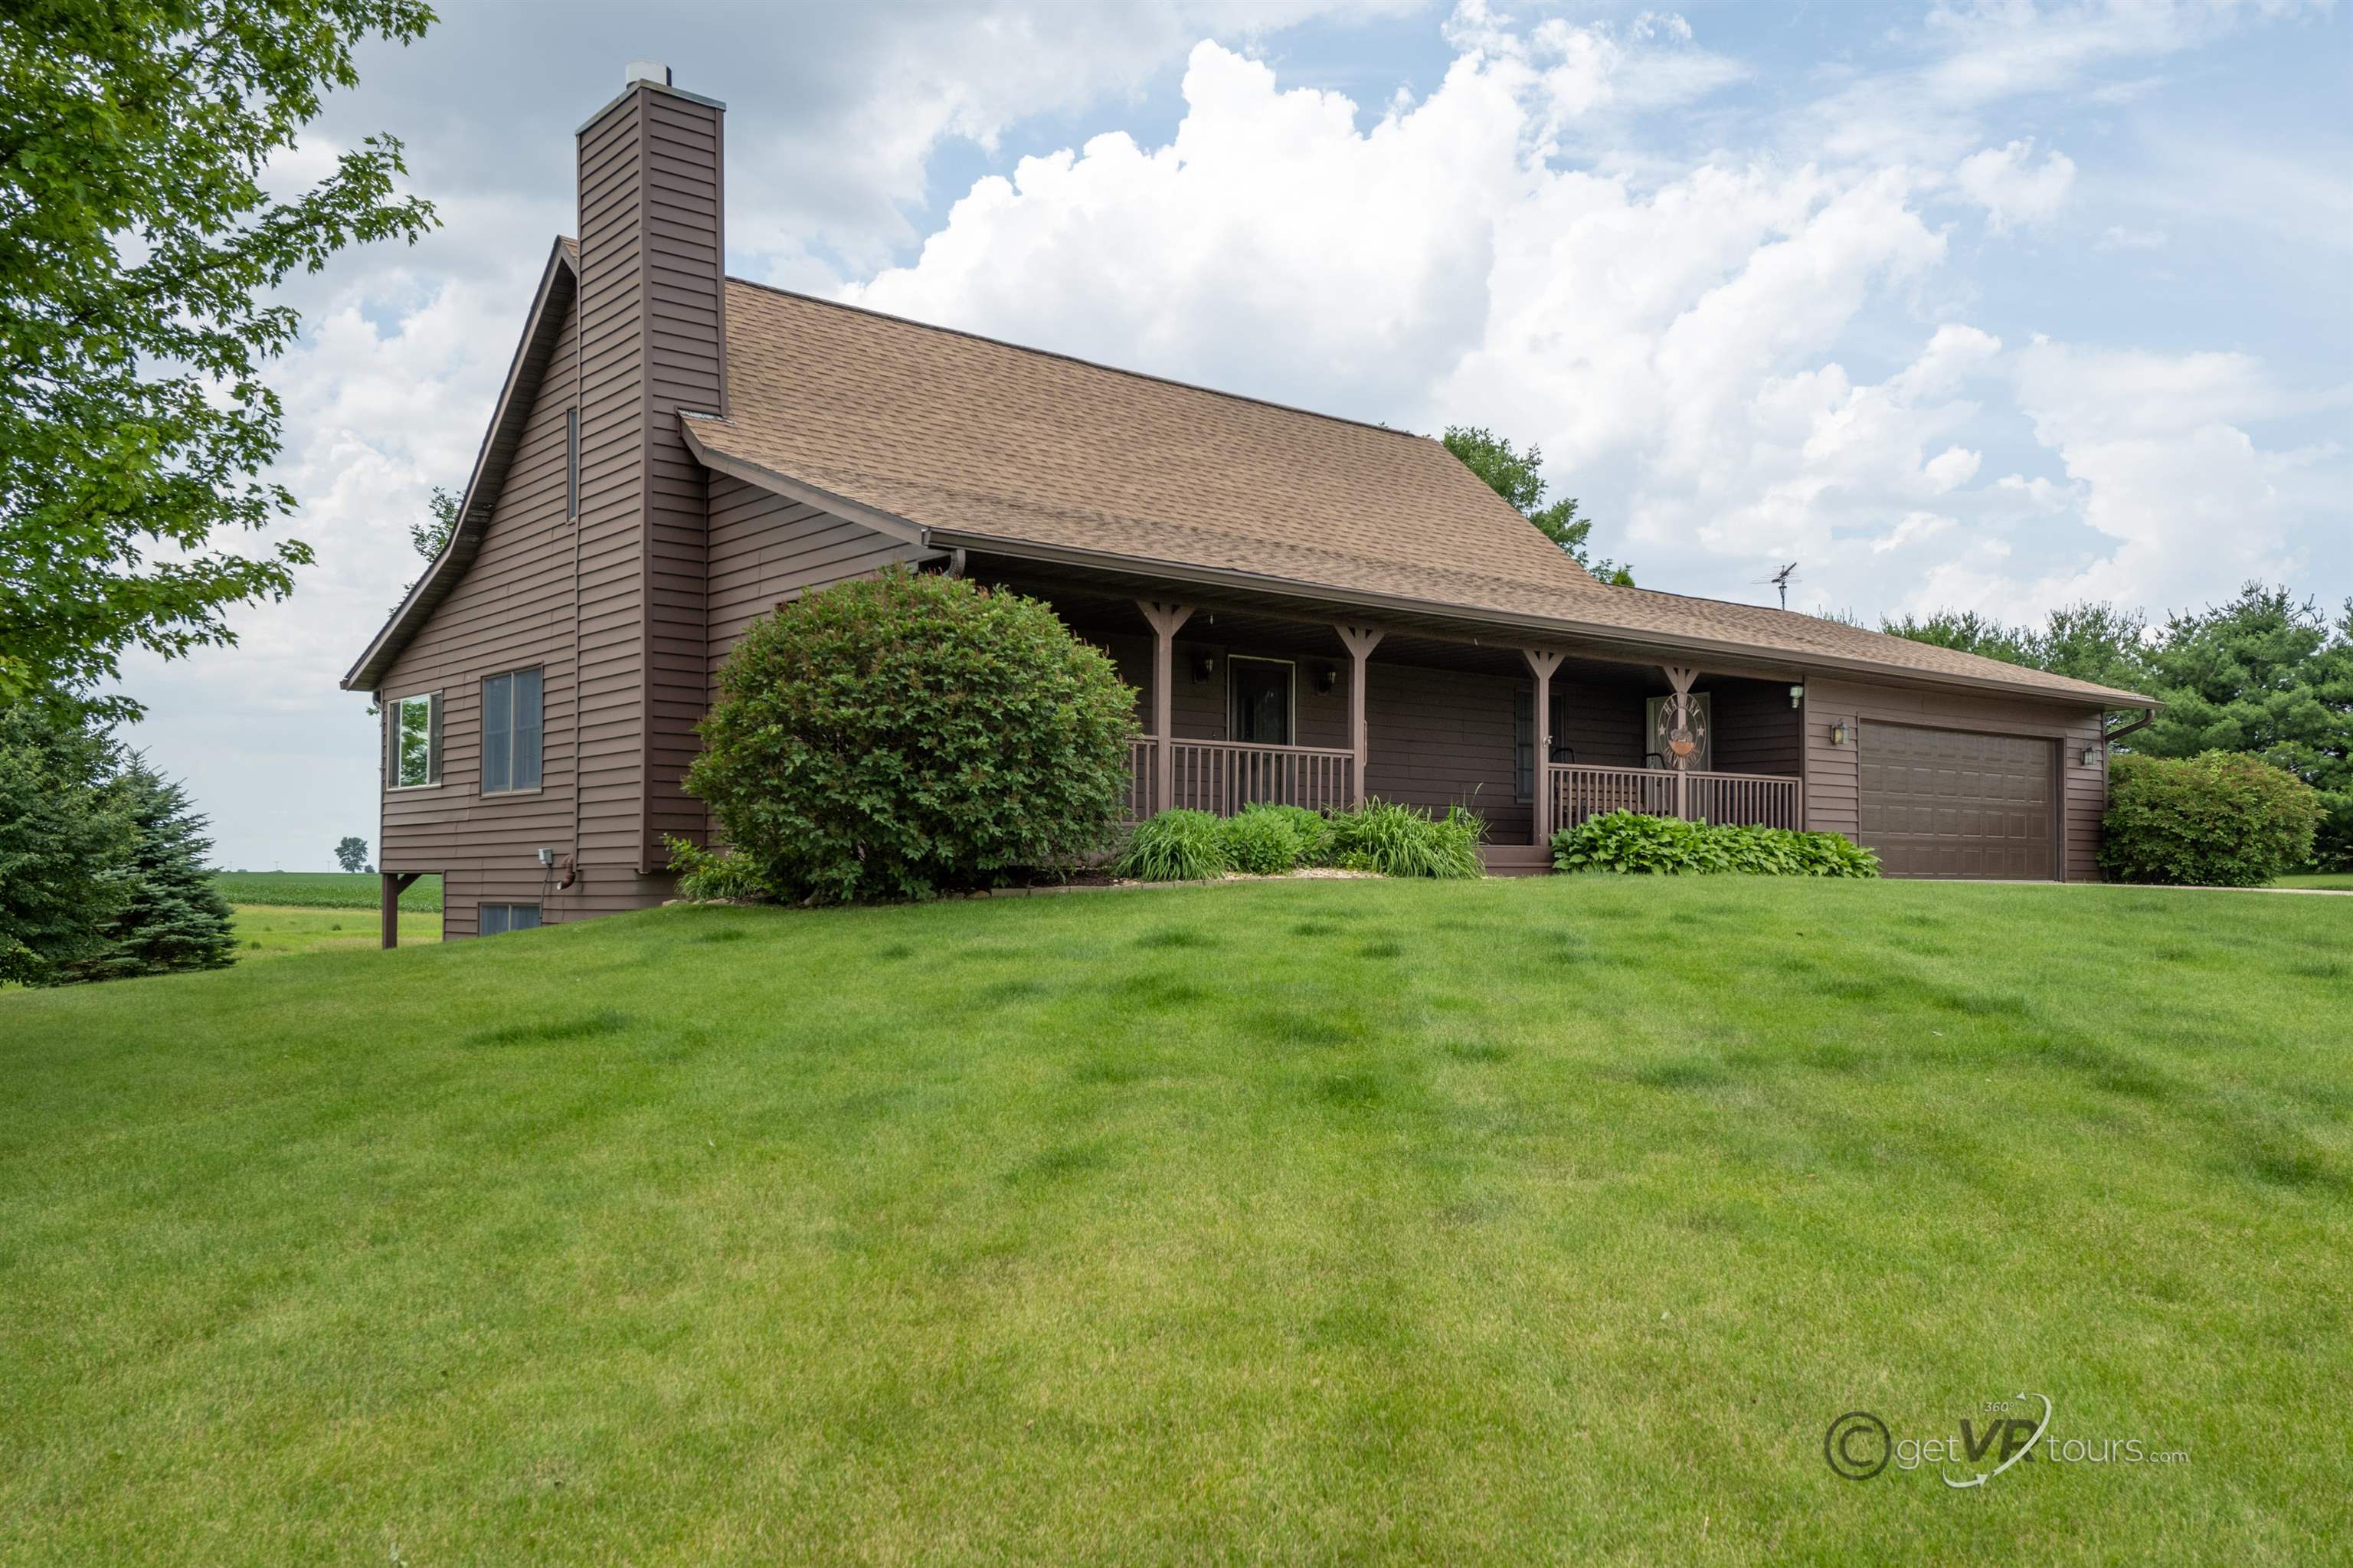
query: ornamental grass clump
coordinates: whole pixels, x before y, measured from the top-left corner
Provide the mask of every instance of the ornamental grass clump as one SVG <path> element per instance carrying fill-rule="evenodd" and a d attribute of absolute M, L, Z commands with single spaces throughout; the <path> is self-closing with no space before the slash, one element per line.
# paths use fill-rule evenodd
<path fill-rule="evenodd" d="M 1731 874 L 1873 877 L 1879 875 L 1877 855 L 1841 835 L 1751 826 L 1717 825 L 1620 810 L 1597 816 L 1555 834 L 1551 841 L 1556 870 L 1641 874 Z"/>
<path fill-rule="evenodd" d="M 1222 877 L 1231 867 L 1219 819 L 1205 811 L 1177 809 L 1162 812 L 1137 824 L 1113 870 L 1115 876 L 1151 882 L 1199 881 Z"/>
<path fill-rule="evenodd" d="M 1398 877 L 1475 878 L 1484 874 L 1478 851 L 1485 832 L 1484 820 L 1458 804 L 1450 808 L 1444 817 L 1435 819 L 1419 808 L 1372 800 L 1356 810 L 1332 818 L 1334 853 L 1337 865 Z"/>
<path fill-rule="evenodd" d="M 1076 864 L 1113 844 L 1126 798 L 1135 699 L 1105 654 L 1073 637 L 1047 604 L 962 579 L 892 569 L 875 578 L 840 583 L 806 596 L 755 623 L 722 666 L 719 700 L 699 727 L 705 746 L 687 774 L 688 789 L 709 804 L 719 835 L 777 897 L 811 902 L 913 897 L 993 885 Z"/>

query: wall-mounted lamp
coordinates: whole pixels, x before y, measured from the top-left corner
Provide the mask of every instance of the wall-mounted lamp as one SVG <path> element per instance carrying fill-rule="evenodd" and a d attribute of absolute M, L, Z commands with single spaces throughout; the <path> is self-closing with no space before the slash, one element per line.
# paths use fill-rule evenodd
<path fill-rule="evenodd" d="M 1337 683 L 1337 669 L 1331 664 L 1318 666 L 1315 676 L 1315 689 L 1321 694 L 1329 694 L 1335 689 Z"/>
<path fill-rule="evenodd" d="M 1830 739 L 1832 747 L 1844 747 L 1852 744 L 1853 731 L 1851 726 L 1844 720 L 1840 720 L 1831 726 L 1830 731 Z"/>
<path fill-rule="evenodd" d="M 1794 684 L 1788 688 L 1792 709 L 1799 708 L 1802 705 L 1805 690 L 1803 684 Z"/>
<path fill-rule="evenodd" d="M 1198 683 L 1209 681 L 1215 672 L 1215 661 L 1213 655 L 1202 654 L 1195 661 L 1193 668 L 1193 678 Z"/>
<path fill-rule="evenodd" d="M 2096 768 L 2102 765 L 2103 758 L 2103 747 L 2096 743 L 2084 747 L 2080 753 L 2080 764 L 2086 768 Z"/>

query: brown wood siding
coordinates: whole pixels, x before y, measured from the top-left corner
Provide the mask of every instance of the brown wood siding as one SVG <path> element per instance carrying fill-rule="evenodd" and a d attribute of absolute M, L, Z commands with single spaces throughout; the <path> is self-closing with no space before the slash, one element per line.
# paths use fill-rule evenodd
<path fill-rule="evenodd" d="M 1714 724 L 1713 765 L 1719 771 L 1794 777 L 1800 774 L 1802 740 L 1801 715 L 1788 697 L 1788 683 L 1772 683 L 1749 681 L 1703 681 L 1698 689 L 1710 693 Z"/>
<path fill-rule="evenodd" d="M 535 855 L 543 845 L 561 856 L 574 853 L 575 682 L 573 662 L 572 529 L 566 513 L 565 415 L 576 392 L 572 355 L 560 351 L 549 365 L 523 425 L 516 456 L 495 499 L 479 554 L 461 578 L 390 667 L 380 692 L 387 700 L 438 690 L 443 697 L 442 784 L 432 789 L 383 790 L 378 863 L 387 872 L 438 872 L 457 881 L 445 927 L 454 936 L 472 934 L 474 904 L 463 888 L 487 879 L 503 886 L 529 885 L 534 903 L 545 874 Z M 535 791 L 485 797 L 480 793 L 481 682 L 487 676 L 533 666 L 543 676 L 542 786 Z M 583 898 L 545 901 L 551 923 L 587 912 Z M 567 307 L 561 331 L 567 344 L 577 319 Z"/>
<path fill-rule="evenodd" d="M 1451 804 L 1463 803 L 1488 820 L 1491 840 L 1507 842 L 1525 842 L 1533 829 L 1532 806 L 1514 798 L 1514 723 L 1518 693 L 1529 683 L 1514 678 L 1385 663 L 1377 652 L 1367 666 L 1366 726 L 1370 754 L 1366 776 L 1368 794 L 1441 812 Z"/>
<path fill-rule="evenodd" d="M 637 874 L 644 835 L 645 584 L 646 408 L 643 369 L 645 323 L 642 121 L 645 92 L 620 98 L 581 132 L 579 140 L 579 231 L 581 265 L 582 504 L 579 568 L 581 730 L 580 857 L 588 883 Z"/>
<path fill-rule="evenodd" d="M 702 806 L 684 792 L 682 779 L 700 745 L 694 728 L 707 704 L 709 661 L 706 564 L 709 560 L 707 475 L 686 447 L 678 424 L 681 410 L 719 414 L 723 406 L 723 249 L 720 210 L 722 112 L 719 107 L 656 91 L 640 91 L 642 263 L 647 329 L 644 366 L 646 506 L 646 854 L 649 869 L 664 862 L 663 836 L 702 838 L 706 825 Z"/>
<path fill-rule="evenodd" d="M 1636 767 L 1644 766 L 1645 694 L 1639 684 L 1555 680 L 1554 687 L 1557 721 L 1556 726 L 1556 760 L 1588 766 Z"/>
<path fill-rule="evenodd" d="M 718 665 L 755 620 L 811 589 L 878 571 L 890 564 L 910 562 L 923 553 L 912 545 L 749 485 L 731 476 L 711 475 L 703 695 L 714 694 Z"/>
<path fill-rule="evenodd" d="M 1808 827 L 1854 835 L 1860 832 L 1860 755 L 1868 747 L 1872 722 L 2049 738 L 2061 743 L 2057 758 L 2063 874 L 2070 881 L 2097 880 L 2096 852 L 2106 796 L 2105 767 L 2084 768 L 2078 759 L 2084 746 L 2098 741 L 2104 718 L 2100 709 L 2029 699 L 1917 690 L 1846 681 L 1809 681 L 1804 715 Z M 1856 726 L 1855 745 L 1833 747 L 1829 731 L 1841 718 Z"/>

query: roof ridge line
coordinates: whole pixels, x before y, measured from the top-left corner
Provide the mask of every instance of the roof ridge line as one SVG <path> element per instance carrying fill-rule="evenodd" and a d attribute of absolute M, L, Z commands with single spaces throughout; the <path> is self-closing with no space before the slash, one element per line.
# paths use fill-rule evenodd
<path fill-rule="evenodd" d="M 1142 371 L 957 327 L 944 325 L 864 305 L 855 304 L 729 274 L 725 281 L 768 293 L 973 341 L 1108 373 L 1417 441 L 1433 441 L 1437 439 L 1411 430 Z"/>

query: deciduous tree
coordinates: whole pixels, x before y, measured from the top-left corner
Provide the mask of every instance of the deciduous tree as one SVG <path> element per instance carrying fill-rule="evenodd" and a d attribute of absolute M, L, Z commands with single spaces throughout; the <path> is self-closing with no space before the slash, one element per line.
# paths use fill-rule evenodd
<path fill-rule="evenodd" d="M 318 111 L 325 91 L 355 84 L 354 48 L 367 38 L 415 41 L 433 15 L 415 0 L 20 0 L 0 9 L 0 702 L 22 700 L 45 687 L 82 688 L 114 674 L 121 650 L 138 644 L 168 657 L 233 639 L 225 613 L 241 601 L 285 596 L 310 550 L 297 540 L 236 547 L 294 507 L 291 494 L 262 475 L 280 450 L 281 407 L 260 373 L 296 339 L 298 314 L 272 291 L 291 274 L 316 270 L 348 243 L 420 237 L 434 222 L 430 205 L 398 190 L 404 169 L 398 141 L 377 135 L 340 153 L 332 175 L 286 200 L 265 190 L 264 170 Z"/>
<path fill-rule="evenodd" d="M 1621 586 L 1634 586 L 1630 567 L 1607 559 L 1596 561 L 1588 558 L 1592 520 L 1579 516 L 1577 499 L 1566 497 L 1548 505 L 1542 503 L 1548 483 L 1541 477 L 1541 449 L 1532 445 L 1523 455 L 1506 440 L 1482 427 L 1450 426 L 1441 438 L 1444 446 L 1556 545 L 1602 580 Z"/>

